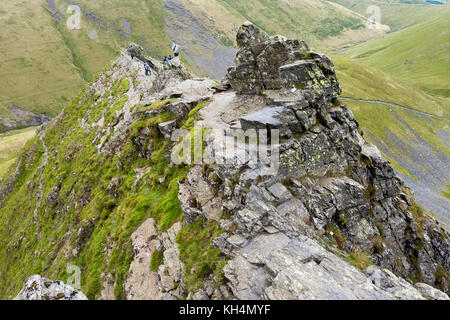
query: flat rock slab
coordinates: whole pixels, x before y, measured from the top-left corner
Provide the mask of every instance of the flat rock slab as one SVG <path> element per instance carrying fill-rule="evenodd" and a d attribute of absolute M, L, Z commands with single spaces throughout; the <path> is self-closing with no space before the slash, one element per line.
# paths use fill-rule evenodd
<path fill-rule="evenodd" d="M 280 119 L 286 109 L 283 107 L 266 107 L 266 108 L 253 112 L 247 115 L 240 118 L 242 129 L 245 130 L 253 128 L 258 129 L 272 129 L 279 128 L 284 124 Z"/>

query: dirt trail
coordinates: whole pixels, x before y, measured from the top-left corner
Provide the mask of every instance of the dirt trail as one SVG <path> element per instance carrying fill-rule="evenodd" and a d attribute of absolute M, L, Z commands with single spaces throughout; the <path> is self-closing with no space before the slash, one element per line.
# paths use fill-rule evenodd
<path fill-rule="evenodd" d="M 226 112 L 236 95 L 234 91 L 228 91 L 215 94 L 211 103 L 209 103 L 206 107 L 202 109 L 199 113 L 203 120 L 200 122 L 202 126 L 206 128 L 217 129 L 226 129 L 230 128 L 230 125 L 226 123 L 221 119 L 221 115 Z"/>

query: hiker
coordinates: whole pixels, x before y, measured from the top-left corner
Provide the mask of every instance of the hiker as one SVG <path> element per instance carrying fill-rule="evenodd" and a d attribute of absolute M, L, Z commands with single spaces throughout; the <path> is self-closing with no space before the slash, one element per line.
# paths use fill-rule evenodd
<path fill-rule="evenodd" d="M 180 52 L 180 46 L 178 44 L 177 45 L 173 39 L 172 44 L 172 50 L 174 54 L 175 57 L 178 57 Z"/>
<path fill-rule="evenodd" d="M 170 55 L 169 54 L 168 61 L 170 61 L 174 58 Z"/>
<path fill-rule="evenodd" d="M 169 57 L 165 56 L 164 55 L 164 59 L 163 62 L 166 63 L 170 60 Z"/>
<path fill-rule="evenodd" d="M 133 52 L 132 50 L 131 55 L 132 60 L 133 60 L 135 56 L 136 56 L 134 50 Z"/>
<path fill-rule="evenodd" d="M 151 75 L 151 72 L 149 64 L 146 62 L 144 65 L 145 71 L 145 75 Z"/>

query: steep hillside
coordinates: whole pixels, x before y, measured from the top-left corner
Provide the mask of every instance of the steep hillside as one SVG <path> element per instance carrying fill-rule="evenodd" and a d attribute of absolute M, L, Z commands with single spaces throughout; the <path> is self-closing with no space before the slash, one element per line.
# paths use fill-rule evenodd
<path fill-rule="evenodd" d="M 44 112 L 53 117 L 59 113 L 63 104 L 67 103 L 83 86 L 83 80 L 81 75 L 75 71 L 71 54 L 60 37 L 51 17 L 42 8 L 43 1 L 24 1 L 1 1 L 0 6 L 0 51 L 2 58 L 2 62 L 0 70 L 0 117 L 12 117 L 7 108 L 15 104 L 24 109 L 39 113 Z"/>
<path fill-rule="evenodd" d="M 305 40 L 313 47 L 321 49 L 327 49 L 339 47 L 344 43 L 356 42 L 373 37 L 377 30 L 371 30 L 367 27 L 366 20 L 359 15 L 341 6 L 334 5 L 323 1 L 310 0 L 296 1 L 251 0 L 247 1 L 230 1 L 216 0 L 212 1 L 198 0 L 193 1 L 181 0 L 179 1 L 167 1 L 166 5 L 170 2 L 177 2 L 192 12 L 193 16 L 206 26 L 212 28 L 213 32 L 218 32 L 217 37 L 227 45 L 234 46 L 234 35 L 241 22 L 247 20 L 252 21 L 270 34 L 288 34 Z"/>
<path fill-rule="evenodd" d="M 439 95 L 450 97 L 449 85 L 450 83 L 448 75 L 450 71 L 449 56 L 450 32 L 449 34 L 450 18 L 450 10 L 446 10 L 446 13 L 435 19 L 406 29 L 380 39 L 374 40 L 350 49 L 344 52 L 345 55 L 352 58 L 379 69 L 394 76 L 402 81 L 434 95 Z M 440 114 L 448 116 L 449 114 Z"/>
<path fill-rule="evenodd" d="M 15 297 L 27 277 L 37 273 L 52 279 L 69 280 L 68 265 L 79 266 L 81 273 L 81 288 L 88 298 L 147 299 L 409 299 L 449 298 L 430 286 L 448 291 L 448 274 L 450 267 L 448 233 L 416 205 L 408 189 L 396 176 L 392 168 L 374 146 L 365 142 L 352 114 L 339 98 L 341 90 L 332 62 L 325 56 L 311 51 L 304 42 L 269 36 L 248 22 L 239 29 L 237 39 L 240 49 L 224 83 L 191 76 L 177 60 L 167 65 L 151 60 L 155 67 L 150 77 L 143 74 L 143 62 L 149 59 L 138 46 L 132 45 L 98 76 L 49 124 L 41 128 L 0 183 L 0 297 Z M 236 129 L 238 150 L 234 153 L 235 137 L 227 135 Z M 269 148 L 271 161 L 267 162 L 262 150 Z M 129 55 L 132 50 L 138 56 L 133 61 Z M 223 148 L 232 140 L 233 150 Z M 249 139 L 238 134 L 246 129 Z"/>
<path fill-rule="evenodd" d="M 96 73 L 103 69 L 104 65 L 114 57 L 116 51 L 131 39 L 146 39 L 148 47 L 152 47 L 156 55 L 169 50 L 169 41 L 164 31 L 164 17 L 160 0 L 149 1 L 77 1 L 81 11 L 80 29 L 71 30 L 66 26 L 70 18 L 75 16 L 74 11 L 68 11 L 69 0 L 39 0 L 37 1 L 3 1 L 0 5 L 0 24 L 2 28 L 0 35 L 0 46 L 3 58 L 0 82 L 0 116 L 11 116 L 7 108 L 14 104 L 24 109 L 39 113 L 43 112 L 52 117 L 58 114 L 64 105 L 74 97 L 87 81 L 91 81 Z"/>
<path fill-rule="evenodd" d="M 335 57 L 339 77 L 343 84 L 344 96 L 354 98 L 348 103 L 367 134 L 367 139 L 376 145 L 392 162 L 402 177 L 415 191 L 418 202 L 431 213 L 436 215 L 448 226 L 449 221 L 447 214 L 449 205 L 448 188 L 450 178 L 448 165 L 450 154 L 448 140 L 450 133 L 449 123 L 450 101 L 448 95 L 449 81 L 448 44 L 450 39 L 448 32 L 450 13 L 447 7 L 442 7 L 442 15 L 434 19 L 346 50 L 342 53 L 353 60 Z"/>
<path fill-rule="evenodd" d="M 206 74 L 219 79 L 232 63 L 235 52 L 226 46 L 234 47 L 234 33 L 242 21 L 249 19 L 259 23 L 270 32 L 287 32 L 291 36 L 301 36 L 315 45 L 340 46 L 344 43 L 373 36 L 362 18 L 346 10 L 317 0 L 299 1 L 277 1 L 253 0 L 244 5 L 240 2 L 166 0 L 95 1 L 81 0 L 76 3 L 81 8 L 79 29 L 69 30 L 67 23 L 76 15 L 74 11 L 68 11 L 71 0 L 42 0 L 30 1 L 20 0 L 16 1 L 3 1 L 0 5 L 0 52 L 2 56 L 2 68 L 0 72 L 0 116 L 10 116 L 7 108 L 14 104 L 26 110 L 55 116 L 68 101 L 115 55 L 115 51 L 121 48 L 130 40 L 141 44 L 151 56 L 160 58 L 170 53 L 170 39 L 177 39 L 183 46 L 184 56 L 198 73 Z M 296 19 L 302 15 L 305 19 Z"/>

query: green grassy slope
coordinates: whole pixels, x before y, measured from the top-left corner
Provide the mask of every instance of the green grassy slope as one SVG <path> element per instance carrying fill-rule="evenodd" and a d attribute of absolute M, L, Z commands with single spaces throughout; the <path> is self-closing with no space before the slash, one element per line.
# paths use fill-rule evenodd
<path fill-rule="evenodd" d="M 134 255 L 131 235 L 147 218 L 152 217 L 157 223 L 159 232 L 167 230 L 173 223 L 184 218 L 178 199 L 178 181 L 186 177 L 188 165 L 171 165 L 172 142 L 164 138 L 158 128 L 158 123 L 177 117 L 169 112 L 162 112 L 157 116 L 150 116 L 142 111 L 137 111 L 132 124 L 123 134 L 112 150 L 101 152 L 97 149 L 96 131 L 80 127 L 80 120 L 84 119 L 91 127 L 104 117 L 103 129 L 112 128 L 120 118 L 115 112 L 127 103 L 130 81 L 140 81 L 131 75 L 131 70 L 117 70 L 124 67 L 112 63 L 110 70 L 119 74 L 126 72 L 130 78 L 103 77 L 97 84 L 98 91 L 91 93 L 87 85 L 73 101 L 64 108 L 64 114 L 42 131 L 42 137 L 35 137 L 28 141 L 14 166 L 18 174 L 12 185 L 14 190 L 1 200 L 0 219 L 0 299 L 11 298 L 17 295 L 24 280 L 34 273 L 65 281 L 70 276 L 65 270 L 70 263 L 78 266 L 82 269 L 81 290 L 91 299 L 98 298 L 102 289 L 102 273 L 110 274 L 115 281 L 114 296 L 118 299 L 124 299 L 124 282 Z M 222 268 L 224 258 L 219 255 L 218 249 L 211 248 L 205 253 L 204 248 L 222 231 L 216 226 L 205 226 L 200 222 L 183 228 L 178 239 L 181 257 L 187 267 L 188 289 L 195 290 L 212 271 Z M 142 148 L 136 145 L 137 139 L 152 150 L 147 157 L 142 156 Z M 9 180 L 14 173 L 8 172 L 0 186 L 1 197 Z M 184 121 L 192 124 L 196 113 L 192 109 Z M 49 196 L 55 189 L 59 190 L 56 202 L 51 202 Z M 137 179 L 135 169 L 148 168 L 145 174 Z M 73 252 L 84 240 L 84 244 L 78 255 Z M 194 106 L 197 111 L 206 104 Z M 119 182 L 116 186 L 110 183 L 115 179 Z M 105 135 L 107 141 L 114 138 L 110 135 Z M 93 224 L 92 232 L 86 231 Z"/>
<path fill-rule="evenodd" d="M 51 116 L 57 115 L 62 108 L 82 87 L 86 82 L 91 80 L 96 73 L 103 69 L 104 65 L 114 57 L 116 51 L 122 48 L 127 41 L 145 39 L 145 44 L 157 54 L 168 50 L 169 43 L 164 31 L 164 16 L 162 10 L 162 0 L 100 1 L 91 1 L 83 0 L 77 2 L 82 8 L 81 30 L 70 30 L 65 26 L 69 15 L 65 10 L 58 9 L 68 1 L 56 0 L 58 10 L 51 12 L 47 7 L 45 0 L 21 1 L 1 1 L 0 6 L 0 51 L 3 60 L 0 72 L 0 116 L 10 116 L 7 108 L 14 103 L 24 109 L 39 113 L 44 112 Z M 132 32 L 129 37 L 120 35 L 124 28 L 121 23 L 122 17 L 130 24 Z M 62 21 L 50 17 L 55 13 L 62 15 Z M 85 12 L 95 16 L 96 21 L 87 19 Z M 96 37 L 91 39 L 89 36 L 95 29 Z"/>
<path fill-rule="evenodd" d="M 442 113 L 448 118 L 450 115 L 450 103 L 449 99 L 427 95 L 428 94 L 400 82 L 391 76 L 375 69 L 342 57 L 334 56 L 333 59 L 343 91 L 342 96 L 366 100 L 378 100 L 395 103 L 409 108 L 426 112 L 431 114 L 438 115 Z M 387 110 L 387 107 L 378 105 L 370 105 L 366 103 L 348 102 L 349 105 L 363 128 L 370 129 L 372 133 L 380 139 L 385 139 L 384 128 L 390 128 L 401 135 L 402 128 L 399 127 L 396 119 L 392 117 L 383 117 L 383 110 Z M 426 123 L 420 121 L 410 124 L 419 131 L 423 132 L 423 137 L 438 150 L 442 150 L 446 155 L 450 157 L 450 152 L 445 143 L 434 131 L 429 129 Z M 448 124 L 444 121 L 438 121 L 440 130 L 449 130 Z M 403 114 L 403 110 L 394 109 Z"/>
<path fill-rule="evenodd" d="M 321 50 L 335 48 L 351 43 L 356 43 L 376 36 L 373 31 L 368 29 L 364 18 L 345 8 L 325 1 L 309 0 L 249 0 L 245 1 L 231 0 L 180 0 L 184 5 L 189 8 L 197 18 L 203 20 L 206 25 L 209 19 L 215 21 L 209 25 L 225 37 L 225 44 L 234 44 L 235 33 L 244 20 L 249 20 L 256 24 L 270 34 L 282 34 L 286 36 L 305 40 L 312 46 Z"/>
<path fill-rule="evenodd" d="M 57 35 L 57 31 L 51 17 L 44 13 L 39 1 L 0 1 L 0 53 L 2 60 L 0 71 L 0 116 L 11 116 L 6 108 L 14 104 L 37 113 L 46 112 L 53 117 L 61 110 L 61 105 L 82 88 L 83 80 L 79 73 L 75 72 L 72 63 L 72 58 L 63 41 Z"/>
<path fill-rule="evenodd" d="M 380 10 L 381 23 L 388 25 L 392 28 L 393 31 L 397 31 L 420 23 L 440 16 L 445 9 L 443 5 L 420 4 L 413 4 L 405 2 L 399 3 L 401 1 L 371 0 L 327 0 L 330 2 L 334 2 L 370 18 L 373 13 L 368 10 L 369 6 L 377 6 Z"/>
<path fill-rule="evenodd" d="M 18 155 L 21 151 L 26 142 L 34 136 L 36 129 L 35 127 L 28 128 L 2 134 L 0 134 L 0 179 L 6 171 L 9 166 L 13 163 Z"/>
<path fill-rule="evenodd" d="M 435 19 L 406 29 L 382 38 L 368 42 L 350 49 L 343 53 L 347 56 L 353 58 L 366 64 L 377 68 L 396 77 L 404 82 L 433 94 L 450 97 L 449 81 L 450 66 L 449 62 L 450 26 L 450 10 L 446 10 L 446 13 Z"/>

